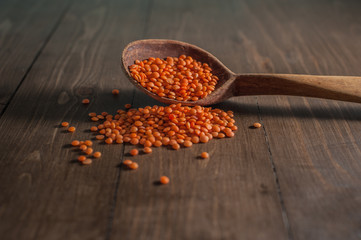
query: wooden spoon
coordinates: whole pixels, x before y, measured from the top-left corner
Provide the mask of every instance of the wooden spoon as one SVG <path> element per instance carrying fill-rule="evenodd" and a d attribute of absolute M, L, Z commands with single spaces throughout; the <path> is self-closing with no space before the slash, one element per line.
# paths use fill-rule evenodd
<path fill-rule="evenodd" d="M 123 69 L 129 77 L 130 81 L 142 91 L 161 102 L 169 104 L 180 103 L 184 105 L 209 105 L 221 102 L 233 96 L 258 95 L 285 95 L 313 97 L 345 101 L 361 103 L 361 77 L 343 76 L 326 76 L 310 75 L 288 74 L 236 74 L 231 71 L 214 56 L 206 51 L 196 46 L 183 42 L 173 40 L 159 39 L 148 39 L 135 41 L 128 44 L 123 51 L 122 56 Z M 131 77 L 129 67 L 133 64 L 135 60 L 143 60 L 152 57 L 159 58 L 174 57 L 178 57 L 183 54 L 188 55 L 200 62 L 208 63 L 213 70 L 212 73 L 219 78 L 216 88 L 211 94 L 204 98 L 196 101 L 179 101 L 159 96 L 142 87 L 136 80 Z"/>

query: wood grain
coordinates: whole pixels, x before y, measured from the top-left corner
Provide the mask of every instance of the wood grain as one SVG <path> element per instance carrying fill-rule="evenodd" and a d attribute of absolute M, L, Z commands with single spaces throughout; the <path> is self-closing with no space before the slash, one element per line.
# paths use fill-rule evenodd
<path fill-rule="evenodd" d="M 177 151 L 165 148 L 155 149 L 151 155 L 143 155 L 133 159 L 141 166 L 136 172 L 128 171 L 121 172 L 111 239 L 270 239 L 287 239 L 287 228 L 283 222 L 282 212 L 272 167 L 268 157 L 268 151 L 263 132 L 249 127 L 258 119 L 258 111 L 255 97 L 251 97 L 236 101 L 231 101 L 218 106 L 224 109 L 235 111 L 238 129 L 235 139 L 215 140 L 205 144 L 198 144 L 189 149 L 181 149 Z M 161 1 L 155 1 L 152 7 L 145 38 L 167 38 L 185 41 L 212 51 L 229 42 L 212 40 L 214 28 L 221 28 L 223 23 L 231 21 L 235 11 L 226 14 L 230 6 L 217 4 L 217 1 L 208 1 L 209 6 L 218 6 L 208 8 L 207 12 L 212 18 L 199 14 L 204 6 L 201 1 L 183 1 L 178 3 Z M 133 104 L 136 108 L 160 103 L 137 90 Z M 170 178 L 170 184 L 164 187 L 155 184 L 163 174 Z M 211 158 L 206 160 L 198 159 L 202 151 L 209 151 Z M 221 57 L 237 58 L 232 52 L 222 51 Z M 135 147 L 125 145 L 125 154 Z M 202 36 L 194 34 L 202 28 Z M 216 22 L 221 16 L 225 21 Z M 161 24 L 166 20 L 168 25 Z M 163 12 L 171 13 L 165 16 Z M 213 28 L 207 28 L 210 24 Z"/>
<path fill-rule="evenodd" d="M 6 106 L 19 85 L 30 69 L 34 61 L 48 41 L 68 7 L 70 1 L 48 1 L 40 0 L 18 1 L 11 1 L 5 0 L 0 2 L 0 92 L 0 103 Z"/>
<path fill-rule="evenodd" d="M 359 221 L 360 189 L 360 175 L 361 137 L 360 132 L 361 108 L 359 104 L 355 104 L 306 98 L 288 97 L 258 97 L 260 112 L 265 129 L 285 206 L 289 221 L 292 239 L 359 239 L 360 233 Z M 308 1 L 303 2 L 291 1 L 281 5 L 272 3 L 260 5 L 252 2 L 235 4 L 234 8 L 243 8 L 247 11 L 237 20 L 250 19 L 247 29 L 237 28 L 240 33 L 237 39 L 248 54 L 249 62 L 256 63 L 253 72 L 270 72 L 338 75 L 361 75 L 358 64 L 361 60 L 361 52 L 358 46 L 361 42 L 359 36 L 361 19 L 355 10 L 360 8 L 360 3 L 356 1 L 340 2 L 339 0 L 327 5 L 325 1 L 312 2 Z"/>
<path fill-rule="evenodd" d="M 159 103 L 134 88 L 121 71 L 120 53 L 130 41 L 147 38 L 170 38 L 197 45 L 212 53 L 235 73 L 270 73 L 348 75 L 361 76 L 359 65 L 361 61 L 360 1 L 310 1 L 207 1 L 194 0 L 176 1 L 152 0 L 148 1 L 86 0 L 73 1 L 69 9 L 65 7 L 68 2 L 22 1 L 2 0 L 0 4 L 0 63 L 0 67 L 1 105 L 6 109 L 0 120 L 0 239 L 243 239 L 360 239 L 360 208 L 361 106 L 357 104 L 300 97 L 271 96 L 234 98 L 215 107 L 234 111 L 238 129 L 235 138 L 213 141 L 177 151 L 156 147 L 151 155 L 140 155 L 133 159 L 141 165 L 137 171 L 125 171 L 119 165 L 133 146 L 95 144 L 94 148 L 104 154 L 90 166 L 79 166 L 75 160 L 79 153 L 68 147 L 72 139 L 84 140 L 92 136 L 88 129 L 93 123 L 89 122 L 87 114 L 92 111 L 113 113 L 127 102 L 137 107 Z M 64 120 L 77 127 L 76 133 L 70 135 L 58 126 Z M 156 182 L 162 174 L 169 176 L 171 181 L 168 186 L 159 186 Z M 202 160 L 196 157 L 203 151 L 210 152 L 210 159 Z M 249 128 L 257 120 L 265 126 L 260 129 Z M 119 88 L 121 94 L 114 98 L 111 93 L 112 88 Z M 80 103 L 83 98 L 89 98 L 91 102 L 87 107 Z M 18 23 L 9 27 L 7 17 L 12 16 L 9 21 Z"/>
<path fill-rule="evenodd" d="M 133 38 L 138 38 L 137 32 L 129 33 L 132 28 L 143 29 L 144 19 L 138 17 L 135 13 L 145 13 L 146 7 L 139 1 L 76 1 L 72 6 L 22 84 L 0 121 L 1 142 L 0 147 L 0 187 L 1 191 L 0 202 L 0 232 L 3 239 L 103 239 L 107 236 L 110 218 L 114 205 L 114 193 L 118 171 L 118 165 L 123 152 L 122 146 L 107 146 L 97 143 L 93 147 L 103 153 L 102 159 L 94 161 L 93 166 L 80 166 L 76 160 L 80 153 L 68 147 L 72 139 L 86 140 L 92 136 L 87 129 L 92 125 L 87 115 L 91 111 L 101 112 L 105 111 L 112 112 L 121 107 L 132 98 L 133 90 L 126 81 L 119 81 L 121 72 L 118 52 Z M 67 121 L 78 129 L 74 134 L 70 134 L 57 126 L 63 121 Z M 117 98 L 111 94 L 112 88 L 120 88 L 120 93 Z M 83 98 L 89 98 L 91 102 L 88 107 L 80 103 Z M 132 23 L 125 24 L 128 20 Z"/>

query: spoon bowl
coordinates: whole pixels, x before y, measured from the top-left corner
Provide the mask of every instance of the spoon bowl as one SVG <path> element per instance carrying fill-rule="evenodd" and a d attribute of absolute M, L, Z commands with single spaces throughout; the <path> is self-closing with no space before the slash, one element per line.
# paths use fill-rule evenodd
<path fill-rule="evenodd" d="M 194 45 L 179 41 L 163 39 L 146 39 L 132 42 L 127 45 L 123 51 L 122 56 L 122 67 L 131 82 L 140 90 L 159 101 L 167 104 L 198 105 L 202 106 L 216 104 L 234 96 L 257 95 L 287 95 L 313 97 L 346 101 L 361 103 L 361 77 L 339 76 L 300 75 L 296 74 L 235 74 L 214 56 L 210 53 Z M 214 91 L 205 98 L 194 101 L 179 101 L 159 96 L 143 87 L 134 79 L 131 76 L 129 68 L 136 60 L 143 60 L 151 57 L 164 59 L 167 57 L 178 57 L 183 54 L 189 56 L 203 63 L 207 63 L 212 69 L 212 74 L 217 76 L 219 80 Z"/>

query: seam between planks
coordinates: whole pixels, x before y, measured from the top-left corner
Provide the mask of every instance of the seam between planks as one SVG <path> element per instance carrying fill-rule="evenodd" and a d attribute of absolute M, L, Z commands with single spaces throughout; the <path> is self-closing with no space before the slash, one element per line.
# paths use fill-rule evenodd
<path fill-rule="evenodd" d="M 6 111 L 8 107 L 18 91 L 20 87 L 23 83 L 27 77 L 35 63 L 36 62 L 50 40 L 51 38 L 58 28 L 64 17 L 70 8 L 71 5 L 70 0 L 67 5 L 64 9 L 63 11 L 56 22 L 55 22 L 54 26 L 50 31 L 48 35 L 39 49 L 34 58 L 25 72 L 19 83 L 7 102 L 6 104 L 3 104 L 4 106 L 0 113 L 0 119 Z"/>
<path fill-rule="evenodd" d="M 118 191 L 120 184 L 120 179 L 122 167 L 122 163 L 124 158 L 125 152 L 125 143 L 123 143 L 123 149 L 122 154 L 120 160 L 119 168 L 117 172 L 115 187 L 115 189 L 113 195 L 113 201 L 110 207 L 109 213 L 108 220 L 106 235 L 105 240 L 110 240 L 111 238 L 112 228 L 114 220 L 116 206 L 118 195 Z M 131 105 L 133 105 L 136 93 L 135 88 L 133 91 L 132 101 L 131 99 Z"/>
<path fill-rule="evenodd" d="M 110 211 L 108 219 L 108 223 L 106 235 L 105 240 L 110 240 L 113 227 L 114 218 L 118 195 L 118 191 L 120 184 L 120 179 L 122 167 L 121 165 L 124 158 L 125 150 L 125 143 L 123 143 L 123 152 L 121 158 L 121 162 L 119 166 L 113 197 L 113 203 L 111 204 Z M 148 23 L 151 16 L 151 10 L 153 6 L 153 0 L 149 0 L 149 2 L 146 8 L 146 13 L 144 26 L 143 31 L 143 38 L 147 35 Z M 134 87 L 133 92 L 133 96 L 131 101 L 131 105 L 133 105 L 135 98 L 136 93 L 136 89 Z"/>
<path fill-rule="evenodd" d="M 268 135 L 265 127 L 262 120 L 261 112 L 258 100 L 258 97 L 256 97 L 256 101 L 258 113 L 259 118 L 262 125 L 262 128 L 264 133 L 265 141 L 267 146 L 269 158 L 273 172 L 277 193 L 280 203 L 281 207 L 281 211 L 283 222 L 287 232 L 288 240 L 293 240 L 293 236 L 290 227 L 289 220 L 283 197 L 281 190 L 277 173 L 277 171 L 273 158 Z"/>

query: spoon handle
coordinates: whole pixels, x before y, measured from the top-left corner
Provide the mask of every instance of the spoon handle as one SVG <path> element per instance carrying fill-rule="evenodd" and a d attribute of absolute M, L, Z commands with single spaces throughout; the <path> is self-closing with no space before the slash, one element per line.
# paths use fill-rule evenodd
<path fill-rule="evenodd" d="M 233 94 L 235 96 L 250 95 L 283 95 L 300 96 L 321 98 L 345 101 L 361 103 L 361 77 L 347 76 L 331 76 L 309 75 L 287 74 L 244 74 L 236 76 L 234 83 Z"/>

